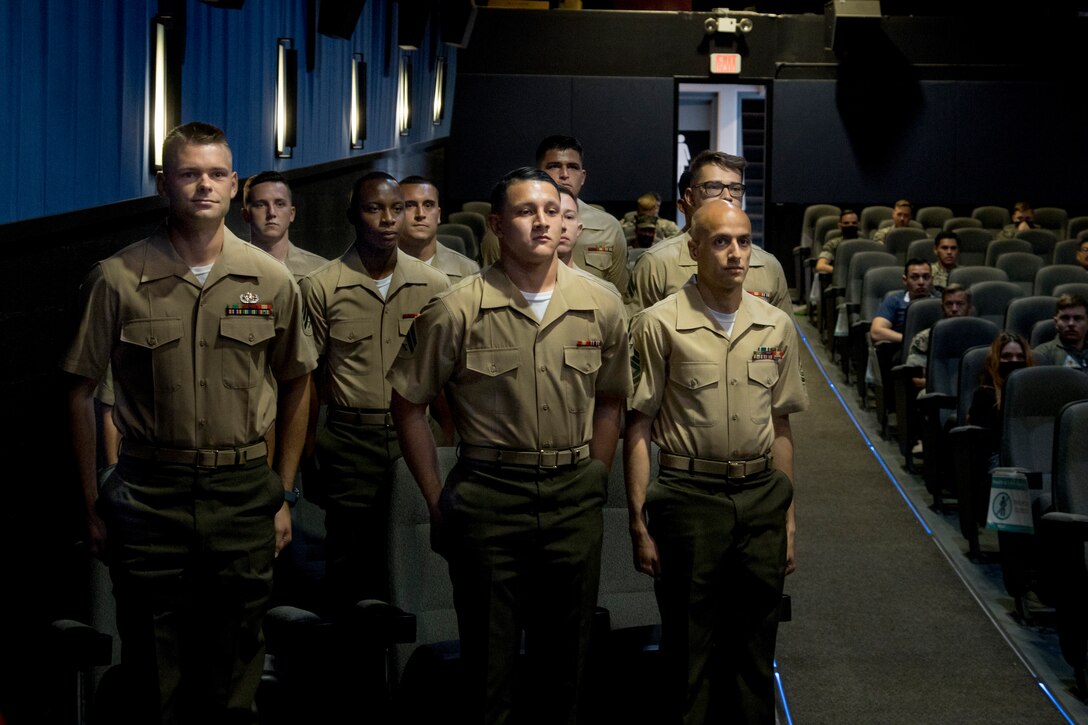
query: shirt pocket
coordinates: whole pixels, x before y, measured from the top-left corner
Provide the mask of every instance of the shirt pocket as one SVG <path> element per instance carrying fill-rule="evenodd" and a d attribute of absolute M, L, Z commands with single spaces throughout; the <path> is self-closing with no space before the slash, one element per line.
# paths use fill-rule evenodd
<path fill-rule="evenodd" d="M 599 250 L 593 251 L 586 251 L 584 255 L 586 265 L 602 271 L 606 271 L 612 268 L 613 260 L 613 252 L 610 250 L 605 251 Z"/>
<path fill-rule="evenodd" d="M 563 378 L 567 399 L 568 410 L 573 413 L 585 412 L 594 398 L 596 377 L 602 363 L 600 347 L 564 347 L 564 357 Z"/>
<path fill-rule="evenodd" d="M 129 346 L 123 351 L 126 357 L 133 357 L 134 370 L 151 370 L 154 390 L 158 392 L 174 392 L 180 389 L 182 385 L 181 349 L 182 326 L 180 318 L 148 318 L 130 320 L 121 324 L 121 341 Z M 126 363 L 125 370 L 130 367 Z"/>
<path fill-rule="evenodd" d="M 267 342 L 275 337 L 275 323 L 271 317 L 227 316 L 220 319 L 220 330 L 221 374 L 224 387 L 235 389 L 244 389 L 253 387 L 263 378 L 266 368 L 266 356 Z"/>
<path fill-rule="evenodd" d="M 748 362 L 748 376 L 749 410 L 750 418 L 754 423 L 764 424 L 770 419 L 773 389 L 779 378 L 778 360 L 756 360 Z"/>
<path fill-rule="evenodd" d="M 373 351 L 373 342 L 377 325 L 371 317 L 359 319 L 341 320 L 332 323 L 329 328 L 328 367 L 335 370 L 335 375 L 366 376 L 369 372 L 380 371 L 379 362 Z"/>
<path fill-rule="evenodd" d="M 518 381 L 521 354 L 517 348 L 481 348 L 466 350 L 465 366 L 467 373 L 464 382 L 465 386 L 462 397 L 466 402 L 465 408 L 480 405 L 483 411 L 514 414 L 519 410 L 524 410 L 519 394 Z"/>
<path fill-rule="evenodd" d="M 669 375 L 670 383 L 678 405 L 680 415 L 686 424 L 697 427 L 708 427 L 717 424 L 721 418 L 723 406 L 721 402 L 719 363 L 712 361 L 682 361 L 670 367 Z"/>

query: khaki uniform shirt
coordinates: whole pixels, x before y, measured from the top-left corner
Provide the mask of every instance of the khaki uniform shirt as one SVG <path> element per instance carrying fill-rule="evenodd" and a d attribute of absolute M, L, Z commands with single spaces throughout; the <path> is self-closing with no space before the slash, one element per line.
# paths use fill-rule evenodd
<path fill-rule="evenodd" d="M 341 257 L 302 280 L 302 291 L 318 354 L 324 360 L 324 370 L 318 388 L 322 402 L 350 408 L 388 409 L 392 390 L 385 381 L 385 377 L 417 315 L 431 297 L 449 286 L 448 277 L 398 249 L 396 263 L 386 298 L 382 299 L 375 281 L 365 269 L 354 243 Z"/>
<path fill-rule="evenodd" d="M 480 268 L 476 262 L 461 254 L 438 243 L 435 254 L 429 262 L 430 266 L 446 274 L 449 279 L 451 286 L 463 278 L 479 272 Z"/>
<path fill-rule="evenodd" d="M 635 264 L 632 275 L 632 297 L 644 310 L 683 287 L 697 270 L 697 264 L 689 252 L 688 243 L 691 238 L 687 231 L 677 236 L 653 246 L 640 256 Z M 745 290 L 779 308 L 792 317 L 793 309 L 783 268 L 775 256 L 752 244 L 748 273 L 744 282 Z"/>
<path fill-rule="evenodd" d="M 587 443 L 591 437 L 595 396 L 625 398 L 631 391 L 626 324 L 621 298 L 597 282 L 589 281 L 560 263 L 553 294 L 543 319 L 538 322 L 521 292 L 516 289 L 500 266 L 487 267 L 480 276 L 470 277 L 434 299 L 417 320 L 412 334 L 389 374 L 389 381 L 401 396 L 417 404 L 427 403 L 444 389 L 461 439 L 466 444 L 517 450 L 568 449 Z"/>
<path fill-rule="evenodd" d="M 712 460 L 746 460 L 769 454 L 774 437 L 772 417 L 806 410 L 809 401 L 799 366 L 798 339 L 793 321 L 778 309 L 749 295 L 743 295 L 731 336 L 727 337 L 709 312 L 693 282 L 634 318 L 631 329 L 636 385 L 629 407 L 653 418 L 652 437 L 665 452 Z"/>
<path fill-rule="evenodd" d="M 150 237 L 124 249 L 95 266 L 84 286 L 85 301 L 81 326 L 61 365 L 67 372 L 100 381 L 110 365 L 114 372 L 115 418 L 122 436 L 129 441 L 178 448 L 220 448 L 244 445 L 260 439 L 272 428 L 276 415 L 276 380 L 292 380 L 311 371 L 317 365 L 312 346 L 308 343 L 299 290 L 281 263 L 224 229 L 224 245 L 203 286 L 172 247 L 165 226 Z M 268 315 L 227 314 L 228 309 L 244 310 L 249 305 L 270 305 Z"/>
<path fill-rule="evenodd" d="M 573 259 L 576 264 L 587 271 L 610 282 L 619 290 L 626 290 L 628 286 L 627 255 L 627 243 L 619 222 L 609 214 L 578 200 L 578 212 L 583 228 L 573 250 Z"/>
<path fill-rule="evenodd" d="M 295 279 L 296 283 L 300 283 L 303 278 L 330 262 L 327 259 L 310 251 L 298 247 L 288 241 L 288 252 L 284 263 Z"/>

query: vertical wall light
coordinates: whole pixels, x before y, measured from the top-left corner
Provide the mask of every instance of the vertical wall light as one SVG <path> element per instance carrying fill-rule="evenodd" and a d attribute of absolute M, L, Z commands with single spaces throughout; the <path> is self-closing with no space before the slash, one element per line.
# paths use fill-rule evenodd
<path fill-rule="evenodd" d="M 162 169 L 163 164 L 162 151 L 163 142 L 168 131 L 167 92 L 167 19 L 157 15 L 152 21 L 151 29 L 152 73 L 152 88 L 151 97 L 152 101 L 150 139 L 150 153 L 151 169 L 153 173 Z"/>
<path fill-rule="evenodd" d="M 275 144 L 275 157 L 280 158 L 291 158 L 296 142 L 297 98 L 297 50 L 292 48 L 293 41 L 289 38 L 278 38 L 277 43 L 277 68 L 275 98 L 274 136 Z"/>
<path fill-rule="evenodd" d="M 367 130 L 366 113 L 366 96 L 367 84 L 366 73 L 367 67 L 362 53 L 353 53 L 351 63 L 351 94 L 349 142 L 349 148 L 356 150 L 363 148 Z"/>
<path fill-rule="evenodd" d="M 445 90 L 446 67 L 447 62 L 445 57 L 440 56 L 436 59 L 434 92 L 433 105 L 433 113 L 432 117 L 433 125 L 440 125 L 444 118 L 445 106 L 444 102 Z"/>
<path fill-rule="evenodd" d="M 400 135 L 405 136 L 410 132 L 412 120 L 411 97 L 411 83 L 412 67 L 411 60 L 405 55 L 401 60 L 399 78 L 396 112 L 397 129 Z"/>

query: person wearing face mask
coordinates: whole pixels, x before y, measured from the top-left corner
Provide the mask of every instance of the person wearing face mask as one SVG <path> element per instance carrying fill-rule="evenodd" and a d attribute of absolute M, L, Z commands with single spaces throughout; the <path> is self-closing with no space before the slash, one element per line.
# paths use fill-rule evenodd
<path fill-rule="evenodd" d="M 845 240 L 854 240 L 860 238 L 859 214 L 855 211 L 850 209 L 846 209 L 841 212 L 838 227 L 842 234 L 829 240 L 823 245 L 816 261 L 815 270 L 817 274 L 832 274 L 834 261 L 838 245 Z"/>
<path fill-rule="evenodd" d="M 1013 332 L 1003 330 L 993 342 L 985 363 L 979 388 L 975 391 L 968 414 L 968 424 L 984 428 L 992 432 L 992 443 L 990 459 L 990 470 L 997 466 L 1000 444 L 1000 433 L 1002 426 L 1002 393 L 1005 382 L 1014 370 L 1034 366 L 1035 360 L 1031 348 L 1023 337 Z"/>

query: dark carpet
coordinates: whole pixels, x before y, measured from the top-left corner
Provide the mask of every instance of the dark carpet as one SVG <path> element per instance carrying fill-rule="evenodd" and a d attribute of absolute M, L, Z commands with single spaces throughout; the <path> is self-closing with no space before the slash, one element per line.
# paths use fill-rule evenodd
<path fill-rule="evenodd" d="M 809 411 L 791 417 L 795 439 L 798 536 L 796 550 L 798 570 L 785 584 L 793 602 L 793 620 L 780 627 L 777 662 L 794 724 L 821 723 L 1061 723 L 1065 721 L 961 581 L 893 485 L 840 404 L 807 350 L 804 359 L 811 402 Z M 813 331 L 802 323 L 804 334 Z"/>

